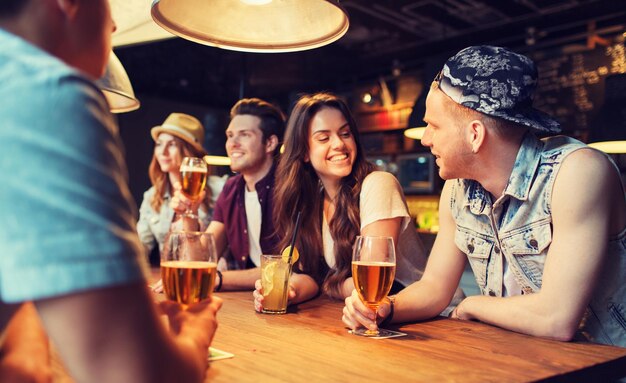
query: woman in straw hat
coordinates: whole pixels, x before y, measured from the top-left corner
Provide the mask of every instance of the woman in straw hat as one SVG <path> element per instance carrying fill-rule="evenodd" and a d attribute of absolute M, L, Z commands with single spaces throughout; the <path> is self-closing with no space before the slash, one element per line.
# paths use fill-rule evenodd
<path fill-rule="evenodd" d="M 169 230 L 175 214 L 169 203 L 173 192 L 173 186 L 176 182 L 180 182 L 180 167 L 183 157 L 202 157 L 207 154 L 202 145 L 204 138 L 204 129 L 199 120 L 192 116 L 181 113 L 171 113 L 162 125 L 152 128 L 151 135 L 155 142 L 154 153 L 149 168 L 149 175 L 153 186 L 145 192 L 140 209 L 140 214 L 137 228 L 139 236 L 146 249 L 146 254 L 151 253 L 156 241 L 161 251 L 165 237 Z M 207 188 L 198 212 L 200 224 L 204 230 L 210 220 L 210 190 Z"/>

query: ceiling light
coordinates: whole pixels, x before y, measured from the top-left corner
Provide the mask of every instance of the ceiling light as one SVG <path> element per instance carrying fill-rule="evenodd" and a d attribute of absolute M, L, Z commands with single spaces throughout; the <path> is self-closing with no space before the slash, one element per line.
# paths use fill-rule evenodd
<path fill-rule="evenodd" d="M 231 160 L 230 158 L 226 156 L 206 155 L 203 158 L 206 163 L 210 165 L 219 166 L 230 166 L 231 164 Z"/>
<path fill-rule="evenodd" d="M 368 92 L 364 92 L 362 96 L 362 102 L 366 104 L 371 104 L 373 100 L 373 97 L 371 93 Z"/>
<path fill-rule="evenodd" d="M 166 30 L 183 38 L 202 44 L 231 50 L 251 52 L 285 52 L 306 50 L 330 44 L 343 36 L 348 29 L 349 23 L 347 12 L 339 5 L 337 0 L 292 0 L 254 1 L 254 5 L 249 4 L 252 0 L 153 0 L 151 12 L 153 20 Z"/>
<path fill-rule="evenodd" d="M 151 3 L 149 0 L 109 0 L 111 8 L 112 17 L 116 24 L 116 30 L 112 36 L 112 45 L 115 47 L 133 45 L 177 37 L 160 27 L 153 21 L 150 13 Z"/>
<path fill-rule="evenodd" d="M 405 130 L 404 133 L 405 136 L 412 139 L 421 140 L 425 132 L 426 128 L 427 127 L 418 127 L 414 128 L 410 128 Z"/>
<path fill-rule="evenodd" d="M 135 96 L 130 80 L 122 64 L 115 54 L 111 52 L 104 76 L 96 81 L 96 85 L 103 91 L 109 105 L 111 112 L 116 113 L 121 113 L 135 110 L 140 107 L 140 102 Z"/>
<path fill-rule="evenodd" d="M 626 139 L 621 141 L 606 141 L 590 143 L 589 142 L 588 146 L 610 154 L 622 154 L 626 153 Z"/>

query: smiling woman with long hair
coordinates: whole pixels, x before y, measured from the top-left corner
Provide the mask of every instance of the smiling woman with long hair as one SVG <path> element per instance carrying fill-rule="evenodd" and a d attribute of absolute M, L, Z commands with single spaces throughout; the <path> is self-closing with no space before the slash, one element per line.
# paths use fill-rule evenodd
<path fill-rule="evenodd" d="M 392 174 L 375 170 L 374 166 L 365 159 L 356 124 L 345 102 L 334 94 L 318 93 L 301 97 L 290 115 L 285 136 L 285 150 L 280 159 L 276 175 L 275 200 L 281 202 L 275 206 L 274 216 L 277 232 L 282 239 L 281 249 L 288 245 L 294 229 L 296 215 L 299 210 L 303 218 L 296 243 L 300 257 L 294 269 L 298 274 L 291 281 L 290 303 L 296 303 L 310 298 L 321 291 L 336 299 L 342 299 L 350 295 L 354 288 L 351 276 L 352 247 L 357 235 L 388 236 L 393 237 L 397 252 L 397 270 L 393 290 L 398 290 L 420 278 L 426 262 L 425 251 L 412 225 L 402 190 L 397 180 Z M 255 293 L 255 308 L 260 310 L 263 298 L 259 288 Z"/>

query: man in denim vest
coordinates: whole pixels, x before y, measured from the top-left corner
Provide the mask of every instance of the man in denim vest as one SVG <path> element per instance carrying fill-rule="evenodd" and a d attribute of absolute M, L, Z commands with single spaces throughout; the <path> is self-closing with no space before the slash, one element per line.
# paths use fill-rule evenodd
<path fill-rule="evenodd" d="M 535 64 L 528 58 L 500 47 L 478 46 L 464 49 L 448 60 L 432 85 L 427 99 L 425 121 L 429 124 L 421 141 L 435 155 L 440 176 L 447 180 L 442 192 L 439 214 L 440 228 L 423 278 L 391 299 L 379 309 L 379 315 L 387 321 L 402 322 L 421 320 L 435 316 L 449 303 L 468 258 L 483 295 L 467 297 L 450 316 L 460 319 L 480 321 L 522 333 L 561 340 L 583 337 L 596 342 L 626 346 L 626 206 L 623 189 L 616 167 L 606 155 L 568 137 L 558 136 L 540 140 L 534 134 L 552 134 L 560 131 L 559 123 L 532 107 L 532 97 L 537 81 Z M 350 327 L 377 327 L 374 315 L 354 294 L 346 300 L 343 321 Z"/>

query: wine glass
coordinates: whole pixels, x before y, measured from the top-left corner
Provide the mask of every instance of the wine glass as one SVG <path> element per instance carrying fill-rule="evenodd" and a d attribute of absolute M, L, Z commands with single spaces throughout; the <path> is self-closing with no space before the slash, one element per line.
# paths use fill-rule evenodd
<path fill-rule="evenodd" d="M 198 302 L 204 299 L 210 298 L 215 284 L 217 264 L 217 254 L 214 237 L 211 233 L 203 232 L 181 231 L 179 232 L 170 232 L 166 239 L 161 255 L 160 269 L 164 292 L 167 298 L 185 305 Z"/>
<path fill-rule="evenodd" d="M 194 157 L 184 157 L 181 163 L 180 169 L 181 177 L 181 191 L 186 197 L 192 200 L 196 200 L 202 191 L 204 190 L 207 178 L 208 168 L 206 163 L 202 158 Z M 189 208 L 184 212 L 183 217 L 198 219 L 198 216 Z"/>
<path fill-rule="evenodd" d="M 396 265 L 395 250 L 393 238 L 389 237 L 362 236 L 358 236 L 354 245 L 352 263 L 352 275 L 355 287 L 362 302 L 377 313 L 380 303 L 388 294 L 394 281 Z M 353 331 L 353 334 L 372 337 L 375 336 L 382 336 L 384 331 L 364 329 L 364 327 Z"/>

